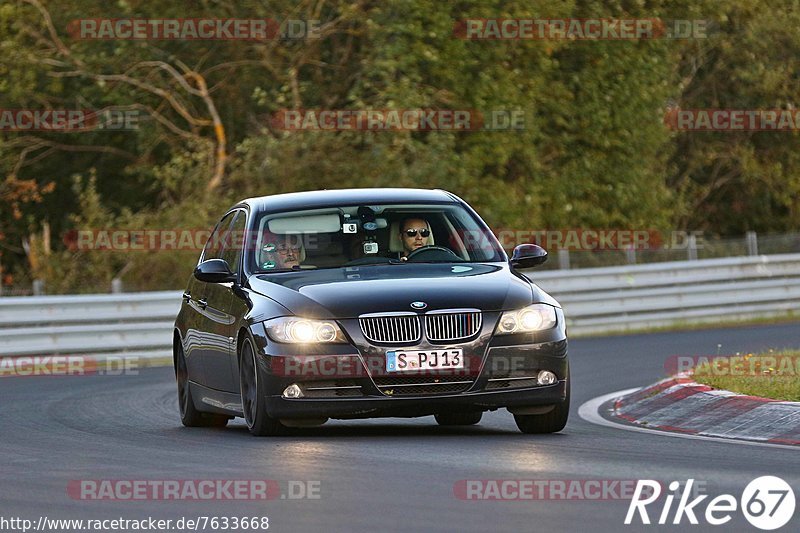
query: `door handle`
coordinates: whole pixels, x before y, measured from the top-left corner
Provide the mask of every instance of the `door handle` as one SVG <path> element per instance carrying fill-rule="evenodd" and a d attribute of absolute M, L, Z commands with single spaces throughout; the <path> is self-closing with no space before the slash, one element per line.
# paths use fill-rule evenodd
<path fill-rule="evenodd" d="M 204 298 L 197 301 L 198 304 L 201 309 L 206 309 L 207 305 L 207 300 Z"/>
<path fill-rule="evenodd" d="M 184 301 L 187 302 L 191 299 L 191 294 L 187 292 L 184 292 L 182 296 Z"/>

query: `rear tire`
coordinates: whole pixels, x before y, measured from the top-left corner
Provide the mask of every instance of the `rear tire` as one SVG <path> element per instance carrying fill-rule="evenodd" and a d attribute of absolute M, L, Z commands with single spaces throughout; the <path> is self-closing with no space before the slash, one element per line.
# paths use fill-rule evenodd
<path fill-rule="evenodd" d="M 176 344 L 176 375 L 181 422 L 185 427 L 225 427 L 230 417 L 216 414 L 203 412 L 196 409 L 194 403 L 189 382 L 188 370 L 188 366 L 185 359 L 185 355 L 181 345 L 178 341 Z"/>
<path fill-rule="evenodd" d="M 537 415 L 513 415 L 517 426 L 522 433 L 529 434 L 539 434 L 552 433 L 560 431 L 565 427 L 568 419 L 570 403 L 570 381 L 568 377 L 567 382 L 566 397 L 563 402 L 556 404 L 552 410 L 546 413 Z"/>
<path fill-rule="evenodd" d="M 435 418 L 438 424 L 444 426 L 461 426 L 474 425 L 479 423 L 482 417 L 483 412 L 465 412 L 463 413 L 446 413 L 436 414 Z"/>
<path fill-rule="evenodd" d="M 243 341 L 240 351 L 240 391 L 243 414 L 250 433 L 255 436 L 276 436 L 288 434 L 289 429 L 278 420 L 267 415 L 264 385 L 264 374 L 259 365 L 252 341 L 249 336 Z"/>

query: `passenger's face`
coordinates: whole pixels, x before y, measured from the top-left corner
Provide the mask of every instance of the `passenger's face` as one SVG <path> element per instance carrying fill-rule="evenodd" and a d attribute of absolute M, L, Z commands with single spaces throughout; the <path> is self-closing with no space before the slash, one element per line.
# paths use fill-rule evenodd
<path fill-rule="evenodd" d="M 290 269 L 299 265 L 300 257 L 300 244 L 280 237 L 275 239 L 273 243 L 268 244 L 267 246 L 273 245 L 275 249 L 269 250 L 269 258 L 274 261 L 276 269 Z"/>
<path fill-rule="evenodd" d="M 291 268 L 299 265 L 300 253 L 300 247 L 298 243 L 285 243 L 279 243 L 276 252 L 277 261 L 276 261 L 278 268 Z"/>
<path fill-rule="evenodd" d="M 407 252 L 411 252 L 423 246 L 425 246 L 428 241 L 429 229 L 427 222 L 421 219 L 410 219 L 405 221 L 401 230 L 400 237 L 403 243 L 404 248 Z M 409 235 L 409 233 L 413 233 L 413 235 Z M 424 232 L 426 236 L 422 236 Z"/>

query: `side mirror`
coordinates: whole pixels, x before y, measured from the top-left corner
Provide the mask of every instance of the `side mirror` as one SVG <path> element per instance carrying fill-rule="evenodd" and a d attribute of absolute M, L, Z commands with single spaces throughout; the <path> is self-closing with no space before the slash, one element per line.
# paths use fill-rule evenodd
<path fill-rule="evenodd" d="M 534 244 L 522 244 L 515 247 L 513 251 L 510 263 L 513 268 L 522 269 L 532 268 L 542 264 L 547 260 L 548 254 L 546 250 L 539 246 Z"/>
<path fill-rule="evenodd" d="M 225 260 L 219 259 L 210 259 L 199 264 L 194 271 L 195 278 L 201 281 L 209 283 L 221 283 L 232 282 L 236 280 L 236 275 L 232 273 L 229 266 Z"/>

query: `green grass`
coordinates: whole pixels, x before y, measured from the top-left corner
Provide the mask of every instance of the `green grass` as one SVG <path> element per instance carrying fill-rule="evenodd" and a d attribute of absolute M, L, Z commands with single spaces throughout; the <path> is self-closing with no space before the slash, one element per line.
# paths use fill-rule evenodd
<path fill-rule="evenodd" d="M 721 359 L 715 359 L 710 363 L 698 362 L 693 377 L 699 383 L 705 384 L 717 389 L 727 390 L 738 393 L 786 401 L 800 401 L 800 349 L 787 349 L 756 354 L 747 354 Z"/>
<path fill-rule="evenodd" d="M 677 331 L 689 331 L 767 325 L 777 325 L 789 323 L 796 323 L 800 317 L 797 312 L 789 311 L 766 317 L 743 319 L 711 319 L 699 321 L 677 321 L 667 326 L 631 328 L 606 332 L 582 333 L 570 333 L 570 338 L 604 337 Z"/>

